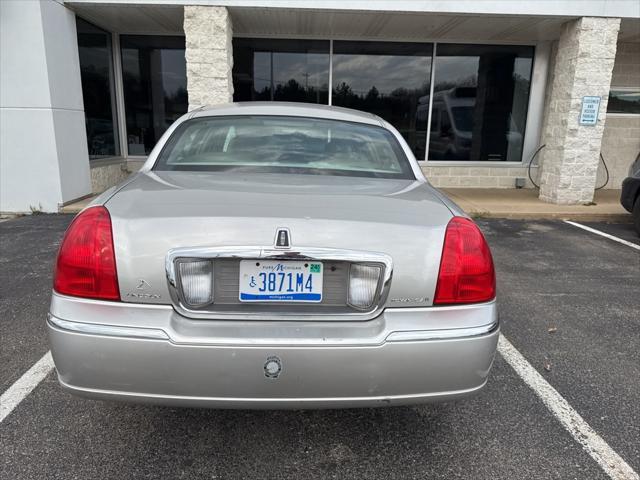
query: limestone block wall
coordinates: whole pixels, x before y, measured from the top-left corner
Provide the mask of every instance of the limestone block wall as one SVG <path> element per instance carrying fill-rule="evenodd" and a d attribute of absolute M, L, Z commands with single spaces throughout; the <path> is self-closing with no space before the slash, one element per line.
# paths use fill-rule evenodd
<path fill-rule="evenodd" d="M 611 177 L 610 181 L 606 188 L 619 189 L 622 181 L 626 177 L 629 167 L 640 151 L 640 115 L 629 115 L 607 114 L 602 143 L 602 153 L 607 163 Z M 622 87 L 631 87 L 640 91 L 640 43 L 618 43 L 611 83 L 611 89 Z"/>
<path fill-rule="evenodd" d="M 533 184 L 528 179 L 526 166 L 504 167 L 472 166 L 423 166 L 422 170 L 425 175 L 432 184 L 437 187 L 448 188 L 515 188 L 515 182 L 518 177 L 525 178 L 525 188 L 533 188 Z M 537 169 L 535 166 L 532 170 L 533 179 L 537 179 Z"/>
<path fill-rule="evenodd" d="M 640 151 L 640 115 L 632 116 L 608 116 L 606 122 L 602 143 L 602 153 L 607 163 L 610 175 L 610 180 L 606 188 L 613 189 L 617 189 L 621 188 L 621 183 L 627 175 L 630 166 Z"/>
<path fill-rule="evenodd" d="M 105 164 L 99 164 L 91 167 L 90 171 L 92 192 L 95 194 L 102 192 L 126 179 L 130 175 L 131 171 L 127 167 L 127 163 L 123 161 L 121 162 L 117 162 Z"/>
<path fill-rule="evenodd" d="M 584 17 L 564 24 L 558 44 L 553 69 L 553 79 L 548 108 L 545 117 L 542 142 L 547 146 L 542 152 L 541 181 L 540 199 L 561 204 L 580 204 L 592 201 L 596 180 L 610 84 L 616 52 L 620 19 Z M 578 125 L 583 96 L 602 96 L 597 124 L 593 126 Z"/>
<path fill-rule="evenodd" d="M 633 43 L 621 42 L 618 43 L 611 83 L 612 87 L 640 87 L 640 42 Z"/>
<path fill-rule="evenodd" d="M 208 6 L 184 6 L 184 29 L 186 40 L 187 85 L 189 104 L 189 110 L 208 105 L 231 102 L 233 95 L 232 72 L 233 60 L 232 37 L 232 25 L 228 10 L 224 7 Z"/>

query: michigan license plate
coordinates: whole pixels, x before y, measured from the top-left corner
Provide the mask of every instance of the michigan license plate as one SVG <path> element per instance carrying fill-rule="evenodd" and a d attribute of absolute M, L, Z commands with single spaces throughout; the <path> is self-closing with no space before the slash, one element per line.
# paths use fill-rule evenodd
<path fill-rule="evenodd" d="M 323 276 L 323 266 L 321 262 L 301 261 L 280 261 L 244 260 L 240 262 L 239 287 L 239 301 L 244 302 L 321 302 L 322 298 Z"/>

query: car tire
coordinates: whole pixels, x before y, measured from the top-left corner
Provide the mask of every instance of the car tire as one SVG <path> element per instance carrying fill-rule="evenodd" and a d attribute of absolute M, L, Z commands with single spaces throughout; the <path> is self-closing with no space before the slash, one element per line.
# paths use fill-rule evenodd
<path fill-rule="evenodd" d="M 636 199 L 632 213 L 634 221 L 634 225 L 637 233 L 640 237 L 640 194 Z"/>

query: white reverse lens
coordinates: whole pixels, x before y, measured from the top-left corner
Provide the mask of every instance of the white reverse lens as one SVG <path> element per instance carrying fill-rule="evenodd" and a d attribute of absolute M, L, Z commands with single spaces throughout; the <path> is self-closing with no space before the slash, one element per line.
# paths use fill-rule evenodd
<path fill-rule="evenodd" d="M 212 296 L 213 288 L 213 270 L 211 261 L 182 261 L 178 263 L 183 296 L 186 303 L 191 306 L 202 306 L 208 304 L 213 300 Z"/>
<path fill-rule="evenodd" d="M 355 308 L 364 309 L 373 305 L 378 285 L 381 269 L 379 266 L 374 266 L 353 264 L 350 269 L 349 292 L 348 299 L 348 303 Z"/>

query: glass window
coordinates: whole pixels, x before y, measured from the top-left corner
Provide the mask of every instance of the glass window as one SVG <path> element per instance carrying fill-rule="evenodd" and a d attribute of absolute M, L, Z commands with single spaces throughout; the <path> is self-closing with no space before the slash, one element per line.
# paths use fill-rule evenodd
<path fill-rule="evenodd" d="M 609 98 L 607 108 L 607 113 L 638 114 L 640 114 L 640 89 L 628 89 L 624 88 L 618 89 L 613 86 L 609 93 Z"/>
<path fill-rule="evenodd" d="M 120 154 L 117 134 L 116 111 L 114 101 L 114 91 L 111 34 L 77 17 L 76 22 L 79 58 L 89 157 L 93 159 L 115 156 Z"/>
<path fill-rule="evenodd" d="M 435 66 L 432 126 L 428 154 L 430 160 L 510 161 L 517 162 L 521 161 L 531 77 L 534 48 L 525 46 L 503 46 L 438 44 Z M 436 127 L 433 123 L 437 111 L 440 119 Z"/>
<path fill-rule="evenodd" d="M 432 56 L 433 48 L 431 44 L 386 42 L 368 42 L 334 41 L 333 56 L 332 104 L 369 112 L 378 115 L 392 124 L 404 137 L 418 159 L 424 159 L 425 155 Z"/>
<path fill-rule="evenodd" d="M 160 137 L 173 122 L 188 110 L 185 50 L 185 37 L 169 36 L 145 36 L 121 35 L 121 48 L 128 151 L 129 155 L 147 155 Z"/>
<path fill-rule="evenodd" d="M 233 38 L 234 63 L 233 67 L 234 101 L 289 101 L 328 104 L 329 65 L 329 41 L 309 40 L 286 40 Z"/>
<path fill-rule="evenodd" d="M 298 117 L 266 116 L 231 116 L 193 119 L 182 124 L 172 136 L 154 168 L 158 170 L 221 171 L 264 173 L 282 173 L 349 176 L 382 178 L 415 179 L 411 167 L 398 142 L 390 132 L 382 127 L 341 121 Z"/>

